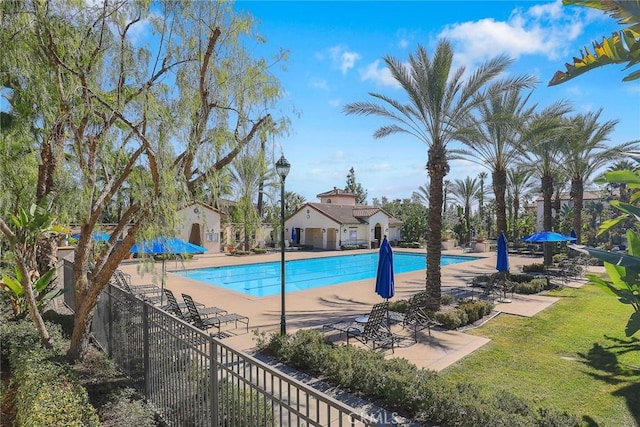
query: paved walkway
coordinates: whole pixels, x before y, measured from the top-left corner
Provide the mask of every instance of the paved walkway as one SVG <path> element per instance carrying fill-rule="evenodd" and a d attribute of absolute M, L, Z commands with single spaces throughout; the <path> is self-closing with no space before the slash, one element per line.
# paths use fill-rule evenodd
<path fill-rule="evenodd" d="M 249 333 L 243 327 L 226 329 L 232 336 L 225 339 L 225 343 L 237 349 L 250 352 L 255 348 L 254 330 L 267 333 L 280 330 L 281 296 L 254 297 L 206 284 L 170 273 L 177 270 L 273 261 L 280 261 L 280 253 L 236 257 L 223 254 L 204 254 L 184 262 L 167 261 L 166 267 L 169 272 L 164 286 L 173 291 L 180 300 L 180 293 L 188 293 L 197 301 L 209 306 L 216 306 L 248 316 L 250 320 Z M 368 312 L 374 303 L 380 302 L 380 297 L 374 292 L 375 278 L 291 293 L 286 295 L 286 312 L 287 332 L 292 333 L 301 328 L 320 328 L 325 324 L 341 320 L 351 319 Z M 440 371 L 489 342 L 489 339 L 458 331 L 432 330 L 431 337 L 426 330 L 418 334 L 418 343 L 414 344 L 409 339 L 393 352 L 386 351 L 386 357 L 403 357 L 420 367 Z M 480 274 L 489 274 L 495 272 L 495 253 L 469 254 L 479 258 L 472 261 L 442 267 L 442 290 L 458 296 L 475 294 L 477 291 L 470 287 L 471 278 Z M 528 296 L 514 295 L 511 303 L 497 304 L 495 313 L 524 316 L 532 316 L 553 304 L 558 299 L 539 295 Z M 396 293 L 394 299 L 405 299 L 425 288 L 425 271 L 396 274 Z M 133 262 L 124 262 L 120 268 L 133 276 L 133 284 L 160 283 L 161 262 L 146 266 Z M 339 252 L 286 252 L 286 260 L 312 257 L 335 256 Z M 521 265 L 539 262 L 539 258 L 510 256 L 511 272 L 520 271 Z M 460 250 L 448 250 L 442 254 L 463 255 Z M 424 253 L 424 249 L 415 252 Z"/>

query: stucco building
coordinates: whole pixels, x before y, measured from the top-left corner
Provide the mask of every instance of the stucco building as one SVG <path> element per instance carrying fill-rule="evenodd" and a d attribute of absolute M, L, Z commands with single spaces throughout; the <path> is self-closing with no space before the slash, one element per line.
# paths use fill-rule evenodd
<path fill-rule="evenodd" d="M 321 203 L 307 203 L 285 220 L 285 234 L 292 245 L 309 245 L 316 249 L 335 250 L 340 250 L 342 246 L 357 245 L 365 245 L 373 248 L 378 247 L 382 239 L 386 235 L 389 241 L 400 241 L 400 232 L 401 222 L 380 208 L 368 205 L 356 205 L 356 195 L 346 190 L 335 188 L 330 191 L 318 195 Z"/>

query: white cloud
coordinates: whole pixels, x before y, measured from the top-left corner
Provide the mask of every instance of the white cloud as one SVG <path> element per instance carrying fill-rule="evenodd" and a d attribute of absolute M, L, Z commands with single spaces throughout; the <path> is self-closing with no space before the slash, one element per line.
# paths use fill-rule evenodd
<path fill-rule="evenodd" d="M 379 85 L 395 87 L 399 87 L 398 82 L 392 77 L 391 73 L 387 67 L 379 68 L 380 64 L 380 60 L 377 60 L 372 63 L 368 65 L 365 69 L 361 71 L 361 81 L 371 81 Z"/>
<path fill-rule="evenodd" d="M 405 49 L 407 48 L 409 44 L 408 40 L 404 39 L 399 40 L 398 45 L 401 49 Z"/>
<path fill-rule="evenodd" d="M 327 81 L 324 79 L 320 79 L 312 78 L 309 82 L 309 84 L 312 88 L 324 90 L 329 90 L 329 86 Z"/>
<path fill-rule="evenodd" d="M 335 108 L 339 107 L 342 103 L 342 99 L 341 98 L 337 98 L 335 99 L 331 99 L 329 100 L 329 104 L 330 106 Z"/>
<path fill-rule="evenodd" d="M 328 49 L 332 62 L 332 66 L 341 70 L 342 74 L 346 74 L 349 70 L 355 66 L 356 61 L 357 61 L 362 57 L 356 52 L 348 51 L 346 47 L 342 45 L 338 45 Z"/>
<path fill-rule="evenodd" d="M 523 55 L 543 55 L 550 59 L 555 60 L 565 55 L 571 44 L 583 31 L 583 24 L 584 14 L 580 14 L 570 8 L 563 7 L 561 1 L 540 5 L 535 5 L 526 10 L 516 9 L 507 21 L 497 21 L 491 18 L 454 24 L 446 26 L 439 36 L 449 39 L 453 43 L 456 54 L 456 61 L 468 66 L 472 66 L 503 53 L 512 58 L 516 59 Z"/>
<path fill-rule="evenodd" d="M 626 83 L 624 87 L 624 88 L 627 92 L 628 93 L 632 95 L 640 95 L 640 84 L 634 84 Z"/>

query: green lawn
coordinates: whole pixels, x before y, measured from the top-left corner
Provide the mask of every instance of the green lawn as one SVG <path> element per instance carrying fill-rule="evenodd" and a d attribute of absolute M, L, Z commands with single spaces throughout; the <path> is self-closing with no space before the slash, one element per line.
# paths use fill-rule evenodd
<path fill-rule="evenodd" d="M 443 372 L 444 377 L 453 381 L 470 382 L 482 386 L 485 391 L 497 392 L 506 390 L 533 403 L 566 411 L 583 417 L 587 425 L 612 426 L 640 426 L 640 337 L 627 338 L 624 334 L 624 326 L 632 311 L 630 307 L 619 303 L 609 290 L 595 285 L 586 285 L 580 289 L 567 288 L 548 294 L 562 299 L 531 319 L 503 314 L 470 333 L 491 338 L 492 342 Z"/>

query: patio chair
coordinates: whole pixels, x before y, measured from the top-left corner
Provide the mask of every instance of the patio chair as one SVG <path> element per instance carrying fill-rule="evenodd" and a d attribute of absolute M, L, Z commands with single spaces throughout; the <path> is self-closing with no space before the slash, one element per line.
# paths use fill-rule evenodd
<path fill-rule="evenodd" d="M 389 311 L 388 316 L 391 323 L 400 323 L 402 327 L 413 331 L 414 335 L 414 342 L 417 342 L 417 333 L 422 330 L 427 329 L 430 337 L 431 335 L 431 327 L 440 324 L 429 317 L 425 310 L 426 293 L 422 292 L 413 295 L 409 300 L 407 311 L 404 313 Z"/>
<path fill-rule="evenodd" d="M 249 318 L 245 316 L 236 313 L 215 315 L 211 317 L 205 317 L 200 313 L 206 311 L 206 309 L 200 309 L 193 303 L 193 299 L 188 295 L 182 294 L 184 300 L 187 306 L 190 321 L 198 328 L 205 331 L 213 327 L 217 328 L 217 334 L 212 334 L 221 338 L 227 336 L 227 335 L 221 332 L 221 325 L 234 322 L 237 329 L 238 322 L 245 324 L 247 333 L 248 329 Z M 222 310 L 215 307 L 209 307 L 219 310 Z"/>
<path fill-rule="evenodd" d="M 393 353 L 395 344 L 396 338 L 391 332 L 387 320 L 388 302 L 386 301 L 374 305 L 368 315 L 362 317 L 363 322 L 358 320 L 350 322 L 340 322 L 324 325 L 322 329 L 332 329 L 346 334 L 348 345 L 350 337 L 354 337 L 367 346 L 370 341 L 374 350 L 376 346 L 381 347 L 390 345 Z"/>
<path fill-rule="evenodd" d="M 205 307 L 204 304 L 199 303 L 195 302 L 191 296 L 187 294 L 182 294 L 184 302 L 184 307 L 189 308 L 189 305 L 194 305 L 198 311 L 200 316 L 207 317 L 211 316 L 224 315 L 228 314 L 227 310 L 222 309 L 217 307 Z"/>
<path fill-rule="evenodd" d="M 151 303 L 156 304 L 161 302 L 161 288 L 155 285 L 150 284 L 142 285 L 131 285 L 131 276 L 118 269 L 116 269 L 112 277 L 114 284 L 122 289 Z"/>
<path fill-rule="evenodd" d="M 160 308 L 163 310 L 183 320 L 187 320 L 187 318 L 184 314 L 181 307 L 172 291 L 168 289 L 163 289 L 165 297 L 168 303 Z M 185 303 L 181 304 L 186 307 Z"/>

